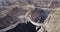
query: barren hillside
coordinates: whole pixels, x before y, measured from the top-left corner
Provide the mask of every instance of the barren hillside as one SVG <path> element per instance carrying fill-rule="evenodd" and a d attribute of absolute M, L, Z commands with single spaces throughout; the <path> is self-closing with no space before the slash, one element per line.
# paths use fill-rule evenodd
<path fill-rule="evenodd" d="M 10 15 L 12 13 L 13 14 L 13 12 L 14 12 L 14 14 L 17 13 L 16 15 L 19 15 L 19 13 L 21 13 L 21 12 L 18 12 L 22 10 L 22 11 L 26 9 L 28 11 L 25 11 L 25 13 L 22 13 L 22 14 L 24 14 L 31 9 L 31 7 L 33 7 L 34 8 L 36 7 L 36 8 L 44 10 L 47 13 L 47 17 L 46 20 L 44 20 L 45 21 L 43 25 L 45 28 L 47 32 L 60 32 L 60 0 L 11 0 L 11 1 L 10 0 L 0 0 L 0 29 L 2 29 L 5 28 L 13 24 L 12 23 L 10 23 L 11 20 L 13 22 L 13 20 L 12 19 L 7 19 L 7 18 L 9 18 L 9 16 L 8 17 L 5 16 L 10 12 Z M 14 11 L 12 9 L 14 9 L 14 8 L 18 7 L 19 9 L 17 9 L 18 11 L 16 11 L 14 10 Z M 16 27 L 18 24 L 17 23 L 18 21 L 17 22 L 14 22 L 15 24 L 14 25 Z M 41 29 L 38 31 L 39 32 L 43 31 Z M 10 17 L 10 18 L 14 18 L 14 17 Z M 33 7 L 33 4 L 35 7 Z M 6 27 L 3 27 L 3 26 L 6 26 Z M 30 4 L 31 6 L 29 6 Z M 13 12 L 11 12 L 12 10 Z M 18 10 L 21 9 L 21 10 Z M 5 21 L 7 21 L 5 22 Z M 9 24 L 7 25 L 7 24 Z M 22 10 L 23 9 L 23 10 Z M 15 12 L 14 12 L 15 11 Z M 12 16 L 12 15 L 11 15 Z M 14 15 L 15 16 L 15 15 Z M 6 19 L 6 20 L 5 20 Z M 14 19 L 15 20 L 15 19 Z M 2 22 L 2 23 L 1 23 Z M 2 28 L 1 27 L 2 27 Z M 12 29 L 12 28 L 11 29 Z"/>

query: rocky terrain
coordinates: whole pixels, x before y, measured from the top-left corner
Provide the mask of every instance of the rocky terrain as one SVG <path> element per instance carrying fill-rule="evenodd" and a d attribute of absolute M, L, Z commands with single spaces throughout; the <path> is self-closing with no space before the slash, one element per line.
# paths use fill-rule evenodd
<path fill-rule="evenodd" d="M 44 20 L 44 24 L 43 25 L 47 31 L 47 32 L 60 32 L 60 1 L 59 0 L 0 0 L 0 29 L 2 29 L 13 24 L 12 23 L 13 23 L 14 26 L 16 26 L 17 25 L 17 22 L 14 22 L 14 23 L 12 22 L 12 19 L 8 19 L 9 17 L 7 14 L 12 11 L 13 8 L 19 7 L 18 8 L 24 9 L 23 10 L 27 9 L 28 10 L 30 9 L 30 7 L 28 7 L 27 5 L 33 5 L 36 6 L 38 9 L 41 9 L 47 12 L 46 12 L 48 16 L 47 17 L 46 20 Z M 38 32 L 41 32 L 42 30 L 41 29 Z M 18 13 L 19 11 L 17 12 L 18 14 L 20 13 Z M 6 14 L 8 17 L 6 17 Z M 13 17 L 10 17 L 10 18 L 13 18 Z M 15 20 L 15 18 L 13 20 Z M 15 25 L 14 23 L 16 23 Z M 8 24 L 7 26 L 6 24 Z M 4 25 L 5 27 L 3 27 Z M 2 30 L 0 32 L 2 32 Z M 13 14 L 13 11 L 12 14 Z M 14 10 L 14 11 L 16 11 Z M 4 19 L 4 18 L 6 18 Z M 9 20 L 7 21 L 7 20 Z M 4 22 L 4 21 L 6 21 Z M 4 23 L 2 24 L 2 23 Z M 14 27 L 12 26 L 12 27 Z M 29 8 L 29 9 L 28 8 Z M 25 12 L 26 12 L 26 11 Z M 25 14 L 25 13 L 24 13 Z M 6 20 L 5 20 L 6 19 Z M 9 21 L 9 22 L 8 21 Z M 10 21 L 11 21 L 11 22 Z M 2 28 L 1 27 L 2 27 Z"/>

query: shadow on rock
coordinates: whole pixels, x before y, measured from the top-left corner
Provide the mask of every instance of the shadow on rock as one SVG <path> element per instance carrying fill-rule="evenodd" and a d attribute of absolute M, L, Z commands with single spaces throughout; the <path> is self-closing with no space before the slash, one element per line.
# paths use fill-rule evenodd
<path fill-rule="evenodd" d="M 35 26 L 30 23 L 26 24 L 22 23 L 23 24 L 20 24 L 16 27 L 13 29 L 6 31 L 7 32 L 37 32 Z"/>

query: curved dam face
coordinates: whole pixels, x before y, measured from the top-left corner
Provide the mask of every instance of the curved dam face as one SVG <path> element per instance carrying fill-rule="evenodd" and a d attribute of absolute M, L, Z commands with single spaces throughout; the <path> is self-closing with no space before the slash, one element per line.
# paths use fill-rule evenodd
<path fill-rule="evenodd" d="M 36 8 L 35 9 L 35 10 L 31 12 L 31 19 L 36 22 L 40 21 L 39 22 L 39 23 L 43 23 L 44 21 L 47 17 L 46 11 Z"/>

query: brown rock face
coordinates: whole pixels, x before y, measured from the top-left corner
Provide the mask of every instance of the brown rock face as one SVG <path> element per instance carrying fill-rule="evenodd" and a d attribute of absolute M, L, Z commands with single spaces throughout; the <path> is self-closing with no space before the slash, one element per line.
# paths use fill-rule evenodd
<path fill-rule="evenodd" d="M 35 22 L 36 22 L 40 21 L 41 17 L 41 11 L 39 10 L 36 10 L 32 11 L 31 15 L 31 19 Z"/>
<path fill-rule="evenodd" d="M 23 15 L 27 12 L 19 8 L 14 8 L 9 12 L 8 11 L 7 15 L 1 18 L 0 19 L 0 30 L 5 28 L 10 26 L 11 25 L 15 24 L 19 21 L 18 16 Z M 7 29 L 8 29 L 9 28 L 7 28 Z"/>
<path fill-rule="evenodd" d="M 18 7 L 14 8 L 9 12 L 9 15 L 14 16 L 25 15 L 26 11 L 20 8 L 16 8 Z"/>

